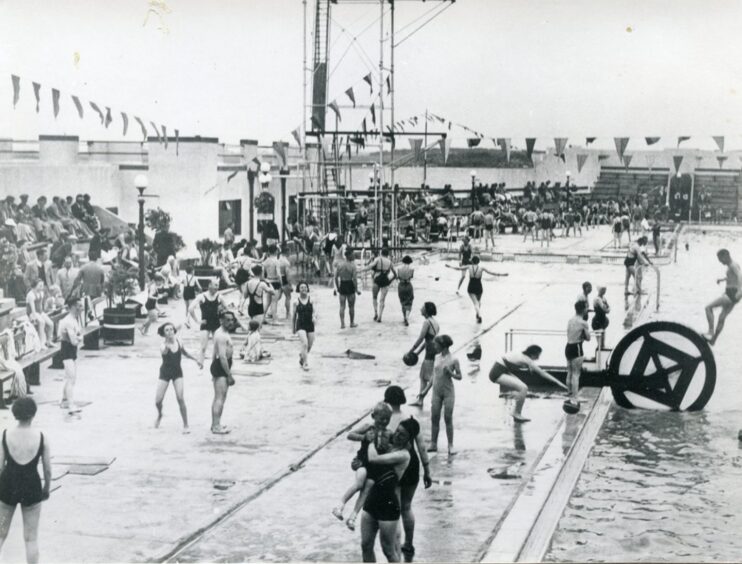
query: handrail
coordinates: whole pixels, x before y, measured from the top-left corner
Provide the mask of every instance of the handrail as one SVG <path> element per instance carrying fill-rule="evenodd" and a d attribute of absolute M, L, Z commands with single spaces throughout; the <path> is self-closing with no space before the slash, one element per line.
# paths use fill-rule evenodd
<path fill-rule="evenodd" d="M 558 336 L 567 337 L 567 331 L 563 330 L 547 329 L 514 329 L 510 328 L 505 334 L 505 354 L 513 350 L 513 335 L 544 336 Z M 596 349 L 596 363 L 599 367 L 602 366 L 602 355 L 605 330 L 596 330 L 591 333 L 595 335 L 598 345 Z"/>

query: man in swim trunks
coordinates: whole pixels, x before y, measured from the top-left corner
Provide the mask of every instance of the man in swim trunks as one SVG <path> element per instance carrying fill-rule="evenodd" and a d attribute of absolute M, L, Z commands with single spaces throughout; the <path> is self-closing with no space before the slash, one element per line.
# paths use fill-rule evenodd
<path fill-rule="evenodd" d="M 523 215 L 523 230 L 524 234 L 523 241 L 525 242 L 529 233 L 531 234 L 532 242 L 535 242 L 536 232 L 536 222 L 538 218 L 538 214 L 532 210 L 527 210 Z"/>
<path fill-rule="evenodd" d="M 569 389 L 570 397 L 570 402 L 575 405 L 579 405 L 578 401 L 579 381 L 584 360 L 583 346 L 583 342 L 591 340 L 590 329 L 588 324 L 584 317 L 587 310 L 587 304 L 583 301 L 578 301 L 574 304 L 575 314 L 569 321 L 567 328 L 567 334 L 568 342 L 565 348 L 565 354 L 567 362 L 567 385 Z"/>
<path fill-rule="evenodd" d="M 630 244 L 624 263 L 625 267 L 625 295 L 629 295 L 633 292 L 629 292 L 629 281 L 634 277 L 635 287 L 635 291 L 637 295 L 641 295 L 642 267 L 650 265 L 650 263 L 641 247 L 647 243 L 647 238 L 643 236 Z"/>
<path fill-rule="evenodd" d="M 496 219 L 494 212 L 492 208 L 488 208 L 487 212 L 484 216 L 484 229 L 485 245 L 485 249 L 488 249 L 489 243 L 490 241 L 494 250 L 495 245 L 494 238 L 494 233 L 495 229 Z"/>
<path fill-rule="evenodd" d="M 567 387 L 554 377 L 535 364 L 542 352 L 542 348 L 537 345 L 530 345 L 522 352 L 512 351 L 502 356 L 493 366 L 489 375 L 491 381 L 507 391 L 514 391 L 516 395 L 516 402 L 512 416 L 516 423 L 523 423 L 531 420 L 522 415 L 522 411 L 527 395 L 528 387 L 520 378 L 529 374 L 534 374 L 554 383 L 562 388 L 567 389 Z"/>
<path fill-rule="evenodd" d="M 282 294 L 282 289 L 281 278 L 279 270 L 278 248 L 275 244 L 268 248 L 268 255 L 263 262 L 263 273 L 265 281 L 272 287 L 274 293 L 266 293 L 264 306 L 265 314 L 265 322 L 267 325 L 268 319 L 275 321 L 277 314 L 278 301 Z"/>
<path fill-rule="evenodd" d="M 216 434 L 226 434 L 230 431 L 221 424 L 221 418 L 229 387 L 235 383 L 231 372 L 233 349 L 233 344 L 228 330 L 233 322 L 233 313 L 224 310 L 219 316 L 220 326 L 214 334 L 214 346 L 210 371 L 212 376 L 214 391 L 214 397 L 212 405 L 212 418 L 211 433 Z"/>
<path fill-rule="evenodd" d="M 357 287 L 357 269 L 354 258 L 354 251 L 350 248 L 346 247 L 344 260 L 339 262 L 335 270 L 335 283 L 337 290 L 339 299 L 340 307 L 339 311 L 341 323 L 341 329 L 345 329 L 345 306 L 347 301 L 349 313 L 350 327 L 353 328 L 357 326 L 354 321 L 355 312 L 354 308 L 357 293 L 359 294 Z"/>
<path fill-rule="evenodd" d="M 717 280 L 717 283 L 725 282 L 725 293 L 721 296 L 707 305 L 705 309 L 708 322 L 709 331 L 706 337 L 710 344 L 714 345 L 724 327 L 726 317 L 728 316 L 742 297 L 742 272 L 739 264 L 733 261 L 729 252 L 727 249 L 720 249 L 717 253 L 717 257 L 720 263 L 727 267 L 727 271 L 725 277 Z M 718 307 L 722 308 L 714 330 L 714 314 L 713 310 Z"/>
<path fill-rule="evenodd" d="M 67 299 L 68 314 L 59 322 L 58 333 L 61 345 L 61 356 L 64 367 L 65 379 L 63 391 L 63 396 L 60 407 L 68 409 L 69 416 L 77 414 L 82 410 L 74 402 L 74 392 L 76 381 L 76 365 L 78 346 L 82 339 L 82 331 L 78 319 L 82 303 L 78 297 L 74 296 Z"/>

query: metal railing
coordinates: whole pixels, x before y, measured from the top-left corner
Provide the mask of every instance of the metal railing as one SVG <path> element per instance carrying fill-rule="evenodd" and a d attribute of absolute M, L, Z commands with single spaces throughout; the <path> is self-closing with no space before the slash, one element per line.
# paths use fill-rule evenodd
<path fill-rule="evenodd" d="M 567 332 L 562 330 L 534 329 L 514 329 L 510 328 L 505 334 L 505 353 L 513 351 L 513 339 L 514 335 L 525 336 L 562 337 L 566 342 Z M 597 366 L 602 367 L 603 356 L 603 352 L 610 349 L 604 349 L 604 330 L 592 331 L 598 345 L 596 348 L 595 361 Z"/>

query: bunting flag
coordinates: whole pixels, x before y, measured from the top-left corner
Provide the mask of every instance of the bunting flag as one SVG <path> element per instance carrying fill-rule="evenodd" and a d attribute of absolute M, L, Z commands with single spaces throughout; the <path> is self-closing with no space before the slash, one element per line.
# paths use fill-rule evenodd
<path fill-rule="evenodd" d="M 372 75 L 373 74 L 369 73 L 367 75 L 363 77 L 363 80 L 369 84 L 370 90 L 370 94 L 373 94 L 373 88 Z"/>
<path fill-rule="evenodd" d="M 645 141 L 647 145 L 653 145 L 660 141 L 660 137 L 645 137 Z"/>
<path fill-rule="evenodd" d="M 532 155 L 534 150 L 536 139 L 537 138 L 527 138 L 525 139 L 526 143 L 527 156 L 533 163 L 532 159 Z"/>
<path fill-rule="evenodd" d="M 725 140 L 723 136 L 714 136 L 713 139 L 716 143 L 719 149 L 719 151 L 724 152 L 724 142 Z"/>
<path fill-rule="evenodd" d="M 12 84 L 13 88 L 13 105 L 14 110 L 19 100 L 20 86 L 20 77 L 16 75 L 11 75 Z"/>
<path fill-rule="evenodd" d="M 448 130 L 450 131 L 452 127 L 452 125 L 453 125 L 451 121 L 449 121 L 448 124 Z"/>
<path fill-rule="evenodd" d="M 495 148 L 497 149 L 499 147 L 498 143 L 498 139 L 495 138 L 491 138 L 491 142 L 492 141 Z"/>
<path fill-rule="evenodd" d="M 175 138 L 176 146 L 176 156 L 180 155 L 179 154 L 179 131 L 178 129 L 174 129 Z"/>
<path fill-rule="evenodd" d="M 467 144 L 469 148 L 477 147 L 480 143 L 481 139 L 477 137 L 473 137 L 475 138 L 468 138 L 467 140 Z"/>
<path fill-rule="evenodd" d="M 676 174 L 677 173 L 678 173 L 683 160 L 683 156 L 681 155 L 675 155 L 677 156 L 673 156 L 673 161 Z"/>
<path fill-rule="evenodd" d="M 677 147 L 679 147 L 681 143 L 690 139 L 692 137 L 688 136 L 681 136 L 677 138 Z"/>
<path fill-rule="evenodd" d="M 106 107 L 106 112 L 104 122 L 105 129 L 106 127 L 107 129 L 112 121 L 111 111 L 110 107 Z"/>
<path fill-rule="evenodd" d="M 556 150 L 556 154 L 561 157 L 564 153 L 568 139 L 569 138 L 554 138 L 555 146 Z"/>
<path fill-rule="evenodd" d="M 414 162 L 416 163 L 420 161 L 422 142 L 424 140 L 417 138 L 409 138 L 410 145 L 412 149 L 414 157 Z"/>
<path fill-rule="evenodd" d="M 127 136 L 128 126 L 128 117 L 126 113 L 125 112 L 121 112 L 122 121 L 123 125 L 123 136 Z"/>
<path fill-rule="evenodd" d="M 443 154 L 444 166 L 446 165 L 448 158 L 450 150 L 451 142 L 450 138 L 447 137 L 440 140 L 439 139 L 439 143 L 441 150 Z"/>
<path fill-rule="evenodd" d="M 373 102 L 370 107 L 370 112 L 373 125 L 376 126 L 376 118 L 375 105 Z"/>
<path fill-rule="evenodd" d="M 161 128 L 162 132 L 162 136 L 164 144 L 164 149 L 167 150 L 168 146 L 168 140 L 166 126 L 162 124 Z"/>
<path fill-rule="evenodd" d="M 328 104 L 328 108 L 329 107 L 333 110 L 337 117 L 338 121 L 342 121 L 342 120 L 337 102 L 334 100 Z"/>
<path fill-rule="evenodd" d="M 104 116 L 97 104 L 91 101 L 89 104 L 91 107 L 99 116 L 102 125 L 104 122 Z"/>
<path fill-rule="evenodd" d="M 645 156 L 645 160 L 648 168 L 651 173 L 652 171 L 655 160 L 655 155 L 653 154 L 646 154 Z"/>
<path fill-rule="evenodd" d="M 285 168 L 287 163 L 287 158 L 285 148 L 285 146 L 283 142 L 278 141 L 273 143 L 273 151 L 277 157 L 279 168 Z"/>
<path fill-rule="evenodd" d="M 53 114 L 55 119 L 57 118 L 59 111 L 59 106 L 60 92 L 57 88 L 52 88 L 52 96 L 53 110 Z"/>
<path fill-rule="evenodd" d="M 155 122 L 150 121 L 150 124 L 153 129 L 155 133 L 159 143 L 162 143 L 162 137 L 158 128 L 154 123 Z"/>
<path fill-rule="evenodd" d="M 578 174 L 580 173 L 588 157 L 588 153 L 579 153 L 581 154 L 577 154 L 577 166 Z"/>
<path fill-rule="evenodd" d="M 135 116 L 134 118 L 138 123 L 140 126 L 143 137 L 143 141 L 146 141 L 148 137 L 148 133 L 146 128 L 143 122 L 140 118 Z"/>
<path fill-rule="evenodd" d="M 724 155 L 721 155 L 716 157 L 719 165 L 719 168 L 722 169 L 723 167 L 724 162 L 726 161 L 728 157 Z"/>
<path fill-rule="evenodd" d="M 41 86 L 40 84 L 36 82 L 32 82 L 34 93 L 34 94 L 36 101 L 36 112 L 39 113 L 40 107 L 40 90 Z"/>
<path fill-rule="evenodd" d="M 625 167 L 625 169 L 629 170 L 628 169 L 633 157 L 633 155 L 625 154 L 622 159 Z"/>
<path fill-rule="evenodd" d="M 497 143 L 500 147 L 501 150 L 505 151 L 506 155 L 506 160 L 510 163 L 510 156 L 511 138 L 498 138 Z"/>
<path fill-rule="evenodd" d="M 362 129 L 364 137 L 367 136 L 367 127 L 366 118 L 364 117 L 362 121 Z"/>
<path fill-rule="evenodd" d="M 615 137 L 614 140 L 616 148 L 616 151 L 620 160 L 623 159 L 624 153 L 629 141 L 629 137 Z"/>
<path fill-rule="evenodd" d="M 353 87 L 349 87 L 345 92 L 345 93 L 351 101 L 353 105 L 354 109 L 356 106 L 356 102 L 354 94 Z"/>
<path fill-rule="evenodd" d="M 71 96 L 71 97 L 79 115 L 80 119 L 83 119 L 84 115 L 83 105 L 78 97 L 74 95 Z"/>
<path fill-rule="evenodd" d="M 300 135 L 300 128 L 296 128 L 296 129 L 292 131 L 292 135 L 296 141 L 297 145 L 298 145 L 300 149 L 302 146 Z"/>
<path fill-rule="evenodd" d="M 228 183 L 241 171 L 237 170 L 236 170 L 227 177 L 227 183 Z"/>
<path fill-rule="evenodd" d="M 391 93 L 391 85 L 390 76 L 389 74 L 386 78 L 386 83 L 388 91 L 388 94 Z"/>
<path fill-rule="evenodd" d="M 596 139 L 596 137 L 589 137 L 587 138 L 586 139 L 586 144 L 589 145 L 593 143 Z"/>

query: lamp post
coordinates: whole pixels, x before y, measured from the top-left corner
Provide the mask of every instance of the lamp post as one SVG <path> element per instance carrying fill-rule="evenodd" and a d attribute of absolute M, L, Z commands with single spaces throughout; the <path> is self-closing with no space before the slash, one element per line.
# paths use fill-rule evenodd
<path fill-rule="evenodd" d="M 470 172 L 471 178 L 471 191 L 472 205 L 473 209 L 478 209 L 479 205 L 478 204 L 478 199 L 476 196 L 476 189 L 475 184 L 477 172 L 473 170 Z"/>
<path fill-rule="evenodd" d="M 144 248 L 145 244 L 144 235 L 144 192 L 148 185 L 147 175 L 140 174 L 135 177 L 134 184 L 139 193 L 137 200 L 139 207 L 138 238 L 138 251 L 139 273 L 139 282 L 140 290 L 144 290 L 145 286 L 145 279 Z"/>

